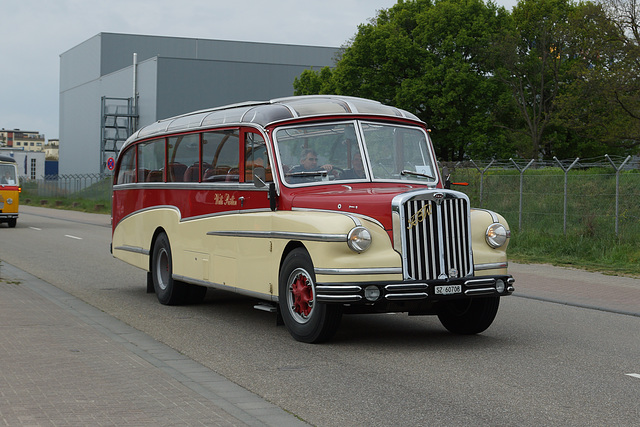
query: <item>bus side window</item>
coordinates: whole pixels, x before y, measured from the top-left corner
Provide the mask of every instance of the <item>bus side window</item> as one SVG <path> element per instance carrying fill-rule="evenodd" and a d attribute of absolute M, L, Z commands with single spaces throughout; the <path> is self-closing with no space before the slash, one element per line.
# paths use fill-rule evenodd
<path fill-rule="evenodd" d="M 238 173 L 240 148 L 239 145 L 239 129 L 221 131 L 204 133 L 202 137 L 203 175 L 203 182 L 239 182 L 239 177 Z M 209 165 L 205 171 L 204 163 L 209 163 Z"/>
<path fill-rule="evenodd" d="M 187 169 L 190 167 L 198 167 L 199 161 L 199 134 L 189 134 L 175 137 L 170 137 L 168 141 L 168 154 L 167 177 L 167 182 L 180 182 L 193 180 L 193 174 L 187 175 Z M 195 174 L 195 180 L 197 183 L 197 174 Z"/>
<path fill-rule="evenodd" d="M 264 168 L 265 174 L 266 182 L 272 182 L 273 180 L 272 174 L 265 142 L 263 138 L 260 134 L 249 132 L 245 133 L 245 178 L 244 182 L 253 182 L 253 173 L 255 168 Z"/>
<path fill-rule="evenodd" d="M 116 184 L 120 184 L 135 183 L 135 159 L 136 147 L 134 146 L 122 154 L 122 158 L 118 172 Z"/>
<path fill-rule="evenodd" d="M 138 150 L 138 182 L 163 182 L 165 142 L 164 138 L 155 140 L 140 144 Z"/>

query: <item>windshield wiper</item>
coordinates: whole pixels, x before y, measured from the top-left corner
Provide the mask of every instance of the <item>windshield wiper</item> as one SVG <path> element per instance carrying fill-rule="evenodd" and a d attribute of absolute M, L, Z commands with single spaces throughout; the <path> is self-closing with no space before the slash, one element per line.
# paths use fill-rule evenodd
<path fill-rule="evenodd" d="M 295 177 L 316 176 L 325 176 L 327 175 L 327 171 L 323 169 L 324 170 L 312 171 L 302 171 L 286 173 L 285 176 L 288 177 Z"/>
<path fill-rule="evenodd" d="M 422 173 L 412 171 L 408 170 L 402 170 L 400 174 L 404 176 L 404 175 L 408 175 L 422 177 L 430 179 L 435 180 L 435 177 Z"/>

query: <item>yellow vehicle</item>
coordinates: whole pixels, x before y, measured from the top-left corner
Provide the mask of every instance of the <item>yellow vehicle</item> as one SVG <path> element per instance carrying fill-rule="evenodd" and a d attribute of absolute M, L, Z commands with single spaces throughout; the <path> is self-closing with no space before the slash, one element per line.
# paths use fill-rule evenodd
<path fill-rule="evenodd" d="M 0 224 L 6 222 L 10 228 L 15 227 L 17 223 L 19 206 L 19 195 L 21 191 L 19 184 L 17 164 L 14 158 L 8 156 L 0 155 Z"/>

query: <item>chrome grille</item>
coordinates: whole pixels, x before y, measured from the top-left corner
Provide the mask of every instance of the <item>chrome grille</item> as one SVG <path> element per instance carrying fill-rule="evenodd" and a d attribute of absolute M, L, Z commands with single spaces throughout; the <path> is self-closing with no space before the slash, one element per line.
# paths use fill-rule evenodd
<path fill-rule="evenodd" d="M 437 192 L 418 196 L 404 201 L 401 207 L 400 222 L 404 230 L 402 234 L 403 267 L 405 279 L 412 280 L 429 280 L 462 277 L 472 274 L 472 263 L 469 226 L 469 203 L 467 197 L 457 197 L 453 194 Z"/>

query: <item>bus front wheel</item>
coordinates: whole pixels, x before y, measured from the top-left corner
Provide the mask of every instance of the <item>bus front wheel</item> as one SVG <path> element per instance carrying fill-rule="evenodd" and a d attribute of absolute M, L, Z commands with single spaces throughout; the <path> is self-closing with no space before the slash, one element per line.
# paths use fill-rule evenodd
<path fill-rule="evenodd" d="M 317 302 L 315 295 L 315 276 L 312 262 L 306 250 L 297 248 L 287 255 L 283 263 L 279 280 L 279 308 L 283 321 L 292 337 L 298 341 L 310 343 L 318 343 L 330 339 L 335 333 L 339 327 L 342 315 L 342 307 L 337 305 L 329 305 Z"/>

